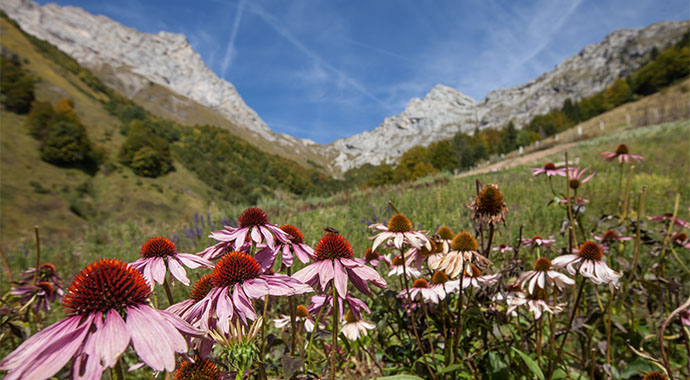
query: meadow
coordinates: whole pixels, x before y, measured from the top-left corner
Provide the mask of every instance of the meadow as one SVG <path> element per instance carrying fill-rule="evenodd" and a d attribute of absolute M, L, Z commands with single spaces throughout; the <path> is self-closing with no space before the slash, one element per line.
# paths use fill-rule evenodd
<path fill-rule="evenodd" d="M 437 175 L 413 182 L 338 193 L 331 197 L 296 200 L 288 196 L 262 200 L 255 206 L 265 211 L 271 224 L 296 226 L 303 234 L 305 243 L 316 250 L 317 262 L 346 260 L 349 253 L 323 241 L 346 239 L 352 247 L 352 254 L 370 268 L 376 259 L 378 273 L 388 286 L 363 292 L 355 279 L 346 295 L 363 300 L 370 310 L 350 303 L 349 315 L 340 307 L 318 307 L 318 295 L 345 298 L 322 271 L 320 281 L 297 274 L 312 286 L 315 292 L 287 297 L 253 297 L 254 317 L 248 319 L 243 338 L 231 329 L 209 357 L 228 376 L 267 378 L 387 378 L 391 379 L 446 378 L 572 378 L 652 379 L 690 376 L 687 320 L 687 299 L 690 294 L 688 228 L 648 218 L 668 214 L 685 221 L 690 217 L 690 156 L 690 120 L 640 127 L 622 126 L 607 134 L 577 142 L 567 153 L 569 167 L 588 168 L 581 180 L 596 172 L 590 180 L 571 187 L 563 176 L 532 175 L 530 168 L 542 168 L 549 161 L 564 170 L 565 155 L 550 156 L 532 164 L 474 176 Z M 240 217 L 249 205 L 238 205 L 199 211 L 190 223 L 154 219 L 90 224 L 77 238 L 40 244 L 40 264 L 51 263 L 64 282 L 64 289 L 85 266 L 101 258 L 114 258 L 131 263 L 140 258 L 141 247 L 152 237 L 163 236 L 175 243 L 178 252 L 197 253 L 219 242 L 208 235 L 226 226 L 243 227 Z M 54 301 L 49 312 L 34 309 L 41 296 L 22 298 L 11 294 L 5 270 L 1 283 L 4 301 L 0 357 L 5 357 L 29 336 L 70 314 Z M 440 227 L 447 226 L 454 232 L 447 240 L 448 251 L 463 254 L 460 264 L 431 264 L 429 252 L 418 249 L 418 261 L 400 265 L 415 239 L 380 245 L 379 256 L 365 254 L 377 232 L 368 227 L 376 223 L 397 231 L 422 230 L 442 248 Z M 605 262 L 618 275 L 602 278 L 581 273 L 582 264 L 575 265 L 571 274 L 564 268 L 557 270 L 575 282 L 570 286 L 516 284 L 525 271 L 559 269 L 555 257 L 571 254 L 570 249 L 587 251 L 586 240 L 602 249 L 604 254 L 574 255 L 595 262 Z M 505 201 L 505 221 L 477 216 L 477 196 L 489 184 L 496 185 Z M 150 300 L 160 310 L 190 297 L 190 289 L 169 275 L 164 287 L 157 284 Z M 36 246 L 27 240 L 23 246 L 3 252 L 15 280 L 21 279 L 21 271 L 36 266 Z M 602 159 L 601 152 L 613 152 L 624 143 L 631 154 L 643 155 L 643 161 L 623 164 Z M 105 376 L 122 377 L 121 369 L 145 360 L 135 344 Z M 445 292 L 443 300 L 424 293 L 445 280 L 465 285 Z M 307 266 L 297 260 L 288 270 L 279 258 L 273 266 L 275 273 L 294 274 Z M 349 326 L 342 335 L 325 325 L 308 335 L 306 323 Z M 246 329 L 262 314 L 266 319 L 254 336 Z M 141 378 L 155 376 L 151 369 L 140 369 L 125 376 Z M 187 270 L 193 283 L 213 269 Z M 630 240 L 597 240 L 610 230 Z M 245 251 L 258 254 L 261 247 L 253 236 Z M 562 203 L 566 193 L 588 201 Z M 290 323 L 279 328 L 272 322 L 285 315 Z M 398 213 L 410 219 L 410 226 L 399 227 Z M 550 259 L 548 267 L 534 265 L 542 258 Z M 406 295 L 422 296 L 416 303 Z M 381 281 L 370 276 L 369 286 Z M 68 374 L 70 364 L 58 373 Z M 546 303 L 534 307 L 530 301 Z"/>

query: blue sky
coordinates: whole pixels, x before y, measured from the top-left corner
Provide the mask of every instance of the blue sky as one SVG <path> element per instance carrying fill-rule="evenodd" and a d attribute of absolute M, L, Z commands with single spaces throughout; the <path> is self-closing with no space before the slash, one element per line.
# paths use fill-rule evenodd
<path fill-rule="evenodd" d="M 323 1 L 237 0 L 189 1 L 167 0 L 127 0 L 113 1 L 57 0 L 57 4 L 78 6 L 92 13 L 105 15 L 123 24 L 145 32 L 156 33 L 162 30 L 185 34 L 194 48 L 214 72 L 234 84 L 243 98 L 274 131 L 325 143 L 375 128 L 385 117 L 400 113 L 412 97 L 422 97 L 438 82 L 453 87 L 479 101 L 490 91 L 523 83 L 551 70 L 564 59 L 578 53 L 585 45 L 598 42 L 614 29 L 643 27 L 658 21 L 690 19 L 690 6 L 687 0 L 633 0 L 611 1 L 584 0 L 490 1 L 431 0 Z"/>

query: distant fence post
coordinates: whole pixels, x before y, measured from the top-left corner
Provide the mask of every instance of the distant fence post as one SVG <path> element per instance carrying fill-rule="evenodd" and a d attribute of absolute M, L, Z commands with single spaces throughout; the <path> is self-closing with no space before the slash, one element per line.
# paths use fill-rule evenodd
<path fill-rule="evenodd" d="M 523 155 L 524 150 L 523 146 L 520 146 L 519 149 L 519 155 Z"/>
<path fill-rule="evenodd" d="M 582 126 L 578 126 L 577 130 L 578 136 L 580 136 L 584 133 L 583 132 Z"/>
<path fill-rule="evenodd" d="M 631 118 L 629 114 L 626 114 L 626 125 L 629 126 L 631 125 Z"/>
<path fill-rule="evenodd" d="M 600 121 L 599 123 L 599 127 L 600 131 L 604 131 L 604 128 L 605 126 L 603 121 Z"/>
<path fill-rule="evenodd" d="M 559 141 L 559 135 L 558 134 L 554 136 L 556 137 L 554 138 L 556 142 Z"/>
<path fill-rule="evenodd" d="M 535 143 L 536 147 L 538 148 L 540 146 L 540 142 L 538 139 Z"/>

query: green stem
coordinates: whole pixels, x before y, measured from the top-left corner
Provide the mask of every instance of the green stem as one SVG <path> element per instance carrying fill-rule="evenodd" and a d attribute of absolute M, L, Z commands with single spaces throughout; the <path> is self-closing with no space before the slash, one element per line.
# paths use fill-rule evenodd
<path fill-rule="evenodd" d="M 565 333 L 557 352 L 556 360 L 549 363 L 548 371 L 547 380 L 551 380 L 554 371 L 558 364 L 561 360 L 564 346 L 568 336 L 571 330 L 572 324 L 583 292 L 586 279 L 582 278 L 581 282 L 571 314 L 568 323 Z"/>
<path fill-rule="evenodd" d="M 39 231 L 38 226 L 34 226 L 35 237 L 36 241 L 36 261 L 34 275 L 33 279 L 33 283 L 36 284 L 38 279 L 38 275 L 40 263 L 40 246 Z"/>
<path fill-rule="evenodd" d="M 288 299 L 288 303 L 290 315 L 290 330 L 291 334 L 290 343 L 290 351 L 291 355 L 295 355 L 296 346 L 296 342 L 297 332 L 295 327 L 296 325 L 296 314 L 294 302 L 292 295 Z M 287 275 L 290 276 L 292 275 L 291 267 L 287 267 Z"/>
<path fill-rule="evenodd" d="M 123 380 L 125 379 L 124 370 L 121 364 L 121 359 L 118 359 L 115 366 L 111 369 L 111 378 L 114 380 Z"/>
<path fill-rule="evenodd" d="M 336 289 L 335 285 L 334 280 L 332 284 L 333 298 L 333 303 L 332 326 L 332 339 L 331 362 L 331 380 L 335 380 L 335 372 L 336 362 L 337 348 L 338 320 L 338 303 L 336 299 Z"/>
<path fill-rule="evenodd" d="M 310 360 L 312 349 L 313 340 L 314 336 L 318 329 L 319 323 L 324 311 L 326 308 L 327 296 L 319 312 L 315 321 L 314 328 L 310 336 L 307 352 L 307 360 L 305 364 L 305 371 L 309 372 L 308 371 Z"/>
<path fill-rule="evenodd" d="M 167 273 L 164 277 L 164 281 L 163 284 L 165 291 L 169 304 L 169 306 L 174 304 L 174 302 L 172 294 L 167 278 Z"/>

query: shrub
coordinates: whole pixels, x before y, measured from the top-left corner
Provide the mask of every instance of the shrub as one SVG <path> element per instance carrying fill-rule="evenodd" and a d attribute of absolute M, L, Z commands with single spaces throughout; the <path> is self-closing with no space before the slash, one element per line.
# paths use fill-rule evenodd
<path fill-rule="evenodd" d="M 93 148 L 89 140 L 84 127 L 75 123 L 62 121 L 54 124 L 50 127 L 46 136 L 41 145 L 41 157 L 44 161 L 58 165 L 71 166 L 77 166 L 91 163 L 91 161 L 95 161 L 93 155 Z"/>
<path fill-rule="evenodd" d="M 20 114 L 25 114 L 29 112 L 32 103 L 34 99 L 34 80 L 28 73 L 23 70 L 20 59 L 16 54 L 8 58 L 0 57 L 0 102 L 10 111 Z"/>

